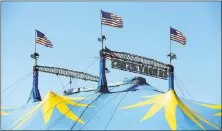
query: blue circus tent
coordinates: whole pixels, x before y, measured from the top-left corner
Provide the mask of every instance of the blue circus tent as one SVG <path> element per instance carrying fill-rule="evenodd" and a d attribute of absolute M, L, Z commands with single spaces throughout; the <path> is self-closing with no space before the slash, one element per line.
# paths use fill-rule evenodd
<path fill-rule="evenodd" d="M 49 91 L 47 95 L 42 98 L 42 101 L 34 103 L 18 108 L 11 109 L 9 108 L 2 108 L 1 115 L 2 119 L 1 126 L 4 131 L 8 129 L 13 130 L 74 130 L 221 130 L 221 105 L 215 105 L 193 101 L 177 96 L 177 93 L 173 89 L 166 92 L 163 92 L 144 82 L 144 79 L 137 79 L 137 82 L 129 80 L 127 84 L 123 84 L 118 86 L 109 86 L 109 93 L 101 93 L 85 89 L 85 91 L 78 90 L 74 93 L 70 95 L 59 94 Z"/>

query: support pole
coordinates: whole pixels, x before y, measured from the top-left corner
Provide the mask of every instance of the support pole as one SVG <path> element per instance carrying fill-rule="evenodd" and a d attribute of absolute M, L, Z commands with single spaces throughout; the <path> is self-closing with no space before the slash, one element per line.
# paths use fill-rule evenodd
<path fill-rule="evenodd" d="M 100 72 L 98 84 L 97 89 L 98 92 L 103 93 L 108 93 L 109 92 L 108 88 L 107 83 L 105 72 L 106 64 L 105 57 L 103 53 L 103 50 L 100 50 Z"/>
<path fill-rule="evenodd" d="M 174 69 L 173 65 L 169 65 L 168 80 L 169 78 L 169 90 L 174 90 Z"/>
<path fill-rule="evenodd" d="M 174 90 L 174 67 L 171 63 L 172 59 L 174 58 L 175 60 L 176 57 L 174 53 L 174 56 L 171 52 L 171 25 L 170 27 L 170 52 L 168 56 L 169 56 L 170 60 L 170 64 L 168 65 L 169 67 L 168 75 L 169 83 L 169 90 Z"/>
<path fill-rule="evenodd" d="M 109 92 L 107 84 L 106 75 L 105 76 L 106 62 L 105 57 L 103 53 L 103 44 L 104 40 L 106 40 L 105 36 L 103 36 L 102 29 L 102 10 L 100 10 L 101 27 L 101 38 L 98 39 L 101 43 L 102 44 L 100 52 L 100 70 L 99 79 L 97 87 L 97 91 L 101 93 L 107 93 Z"/>
<path fill-rule="evenodd" d="M 36 29 L 35 32 L 35 51 L 33 55 L 30 56 L 34 59 L 35 59 L 35 65 L 33 67 L 33 86 L 31 91 L 30 96 L 28 100 L 28 103 L 31 98 L 32 102 L 35 102 L 42 101 L 40 93 L 38 87 L 38 75 L 39 73 L 37 67 L 36 69 L 37 64 L 37 60 L 39 56 L 39 55 L 36 51 Z"/>
<path fill-rule="evenodd" d="M 36 102 L 43 100 L 41 98 L 41 97 L 38 87 L 38 79 L 39 73 L 37 69 L 36 70 L 36 66 L 33 67 L 33 73 L 34 71 L 33 76 L 33 89 L 32 90 L 33 100 L 31 101 Z"/>
<path fill-rule="evenodd" d="M 105 57 L 103 53 L 103 41 L 106 39 L 105 36 L 102 35 L 102 22 L 101 24 L 101 38 L 99 38 L 99 42 L 100 40 L 102 44 L 102 49 L 100 51 L 100 71 L 98 84 L 97 89 L 98 92 L 103 93 L 107 93 L 109 92 L 107 84 L 106 75 L 105 76 L 106 62 Z"/>

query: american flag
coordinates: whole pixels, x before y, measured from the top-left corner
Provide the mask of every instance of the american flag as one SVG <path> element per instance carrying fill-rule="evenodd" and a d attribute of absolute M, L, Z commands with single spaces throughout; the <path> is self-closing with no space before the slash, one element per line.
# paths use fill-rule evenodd
<path fill-rule="evenodd" d="M 183 45 L 187 44 L 186 43 L 186 39 L 182 32 L 179 31 L 171 27 L 170 30 L 170 39 L 178 42 L 182 44 Z"/>
<path fill-rule="evenodd" d="M 101 10 L 102 18 L 101 24 L 102 23 L 104 25 L 106 25 L 115 27 L 119 28 L 123 28 L 123 22 L 121 17 L 117 17 L 119 16 L 112 14 L 114 13 L 109 13 Z"/>
<path fill-rule="evenodd" d="M 41 32 L 37 30 L 36 31 L 37 35 L 36 39 L 36 43 L 38 43 L 47 47 L 53 48 L 53 46 L 50 40 L 48 40 L 46 36 L 44 36 L 46 35 Z"/>

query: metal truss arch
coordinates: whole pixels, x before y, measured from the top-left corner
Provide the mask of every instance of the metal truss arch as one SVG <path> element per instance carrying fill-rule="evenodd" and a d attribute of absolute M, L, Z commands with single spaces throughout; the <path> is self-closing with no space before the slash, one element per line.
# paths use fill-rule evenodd
<path fill-rule="evenodd" d="M 36 68 L 38 71 L 48 73 L 54 74 L 58 75 L 65 76 L 73 78 L 81 79 L 87 81 L 99 82 L 98 81 L 99 78 L 98 77 L 87 73 L 76 71 L 71 70 L 63 68 L 54 67 L 42 66 L 37 65 Z"/>

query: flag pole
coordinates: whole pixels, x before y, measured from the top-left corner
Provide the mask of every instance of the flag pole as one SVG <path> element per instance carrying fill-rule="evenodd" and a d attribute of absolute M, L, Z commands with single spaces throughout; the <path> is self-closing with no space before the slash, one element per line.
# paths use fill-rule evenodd
<path fill-rule="evenodd" d="M 171 32 L 170 33 L 170 55 L 169 53 L 170 61 L 170 66 L 171 64 Z M 171 26 L 170 25 L 170 30 L 171 30 Z"/>
<path fill-rule="evenodd" d="M 103 41 L 102 34 L 103 36 L 102 31 L 102 12 L 101 14 L 102 10 L 100 10 L 100 14 L 101 26 L 101 32 L 102 44 L 102 50 L 103 48 Z"/>
<path fill-rule="evenodd" d="M 35 53 L 36 55 L 36 29 L 35 31 Z M 37 59 L 35 55 L 35 66 L 37 65 Z"/>
<path fill-rule="evenodd" d="M 170 66 L 171 64 L 171 59 L 172 61 L 171 56 L 171 39 L 170 42 Z"/>

